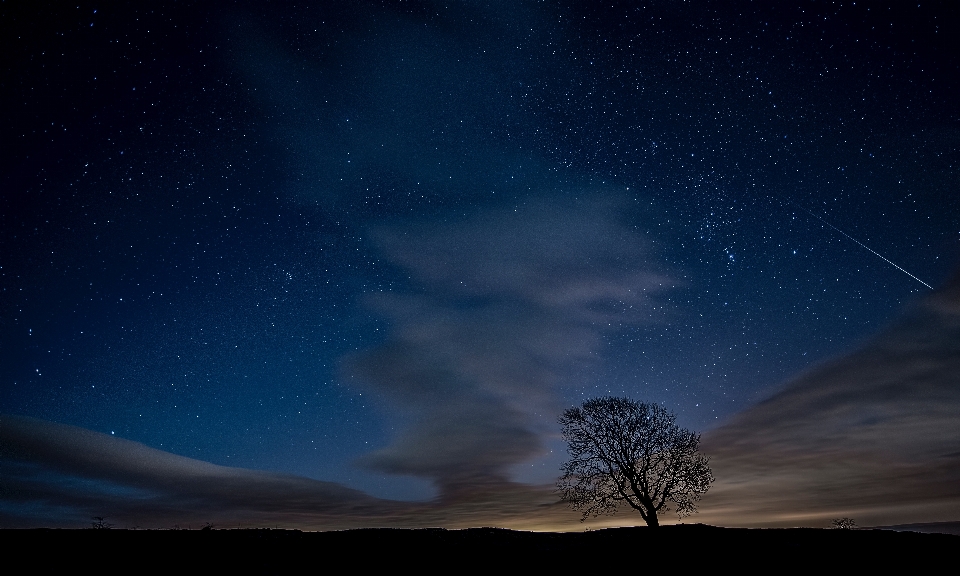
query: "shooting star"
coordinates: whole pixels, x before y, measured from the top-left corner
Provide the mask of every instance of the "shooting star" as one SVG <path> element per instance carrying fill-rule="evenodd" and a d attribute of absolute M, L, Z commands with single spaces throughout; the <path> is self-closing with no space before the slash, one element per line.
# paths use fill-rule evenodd
<path fill-rule="evenodd" d="M 813 212 L 788 199 L 788 202 L 801 209 L 831 228 L 870 252 L 883 260 L 908 276 L 922 284 L 929 289 L 933 290 L 933 287 L 890 260 L 835 226 L 820 216 Z"/>

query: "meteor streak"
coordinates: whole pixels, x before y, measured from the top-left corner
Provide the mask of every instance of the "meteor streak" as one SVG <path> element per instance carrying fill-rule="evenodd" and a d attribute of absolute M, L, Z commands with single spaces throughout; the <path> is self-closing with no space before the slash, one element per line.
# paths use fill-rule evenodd
<path fill-rule="evenodd" d="M 915 280 L 919 282 L 933 291 L 933 287 L 890 260 L 835 226 L 817 214 L 791 201 L 791 203 L 819 220 L 831 228 L 857 244 Z"/>

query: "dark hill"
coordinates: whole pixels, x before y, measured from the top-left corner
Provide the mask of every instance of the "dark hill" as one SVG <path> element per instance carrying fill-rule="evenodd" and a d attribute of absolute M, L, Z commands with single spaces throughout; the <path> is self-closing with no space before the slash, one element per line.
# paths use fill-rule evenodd
<path fill-rule="evenodd" d="M 960 536 L 884 530 L 764 529 L 736 529 L 697 525 L 678 525 L 653 530 L 642 527 L 571 533 L 524 532 L 486 528 L 462 530 L 424 529 L 367 529 L 333 532 L 302 532 L 294 530 L 57 530 L 45 529 L 0 531 L 7 559 L 29 557 L 30 571 L 70 573 L 94 570 L 148 572 L 233 570 L 241 573 L 340 572 L 382 568 L 457 572 L 532 567 L 560 574 L 658 570 L 658 574 L 684 572 L 691 567 L 791 571 L 807 567 L 831 572 L 840 566 L 856 568 L 880 567 L 886 572 L 904 562 L 912 569 L 951 561 L 960 547 Z"/>

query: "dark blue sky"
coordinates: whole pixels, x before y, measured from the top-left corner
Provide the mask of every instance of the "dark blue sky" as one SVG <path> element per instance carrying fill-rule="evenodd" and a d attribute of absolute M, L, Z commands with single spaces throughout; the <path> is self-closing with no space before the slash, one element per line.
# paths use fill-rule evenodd
<path fill-rule="evenodd" d="M 960 130 L 957 10 L 951 3 L 695 2 L 536 3 L 324 2 L 317 6 L 254 2 L 113 5 L 6 2 L 0 8 L 3 53 L 0 239 L 0 411 L 83 427 L 210 463 L 289 473 L 342 483 L 382 497 L 417 498 L 505 479 L 549 483 L 558 473 L 557 414 L 587 397 L 614 393 L 664 404 L 688 427 L 707 431 L 771 394 L 789 377 L 852 348 L 930 289 L 843 235 L 847 234 L 934 288 L 946 281 L 958 257 Z"/>

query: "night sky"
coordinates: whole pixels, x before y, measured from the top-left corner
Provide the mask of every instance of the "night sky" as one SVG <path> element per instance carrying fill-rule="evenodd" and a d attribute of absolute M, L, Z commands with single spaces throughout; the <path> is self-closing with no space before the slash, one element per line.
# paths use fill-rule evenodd
<path fill-rule="evenodd" d="M 722 482 L 748 469 L 744 438 L 778 439 L 770 454 L 802 453 L 863 471 L 899 456 L 841 458 L 810 438 L 829 433 L 834 448 L 852 433 L 817 426 L 850 411 L 868 443 L 895 435 L 907 451 L 947 474 L 933 504 L 901 514 L 865 512 L 891 494 L 880 491 L 854 511 L 880 522 L 960 519 L 960 441 L 960 283 L 943 290 L 960 262 L 960 10 L 951 2 L 559 2 L 326 2 L 0 3 L 0 145 L 0 526 L 85 525 L 93 514 L 147 527 L 207 521 L 321 528 L 368 525 L 581 526 L 551 491 L 564 456 L 557 418 L 564 409 L 595 396 L 614 395 L 663 404 L 717 453 L 717 508 L 704 501 L 700 520 L 729 525 L 823 525 L 849 498 L 815 513 L 784 516 L 773 503 L 738 517 Z M 606 521 L 635 525 L 640 518 L 624 514 Z M 218 473 L 236 483 L 227 500 Z M 884 485 L 907 490 L 903 474 Z M 865 366 L 880 371 L 859 384 Z"/>

